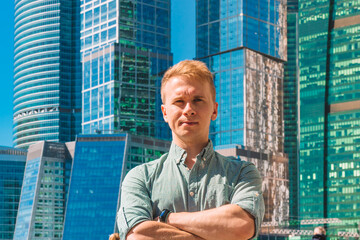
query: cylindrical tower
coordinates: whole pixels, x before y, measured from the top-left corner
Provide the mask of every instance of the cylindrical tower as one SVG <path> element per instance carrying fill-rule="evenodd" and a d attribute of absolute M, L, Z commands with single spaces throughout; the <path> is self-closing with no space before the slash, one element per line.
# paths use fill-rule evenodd
<path fill-rule="evenodd" d="M 54 141 L 72 141 L 80 128 L 81 100 L 81 71 L 79 57 L 79 45 L 76 41 L 78 34 L 76 11 L 79 10 L 77 1 L 47 0 L 15 0 L 14 66 L 13 135 L 13 145 L 20 148 L 26 148 L 32 143 L 43 140 Z"/>

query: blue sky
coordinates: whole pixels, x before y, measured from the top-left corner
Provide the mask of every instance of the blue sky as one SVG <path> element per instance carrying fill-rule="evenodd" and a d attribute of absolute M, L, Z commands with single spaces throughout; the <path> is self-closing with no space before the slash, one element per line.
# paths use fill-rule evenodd
<path fill-rule="evenodd" d="M 12 146 L 12 109 L 13 77 L 13 38 L 14 0 L 6 0 L 2 2 L 0 10 L 0 21 L 2 24 L 2 33 L 0 39 L 1 52 L 0 63 L 0 79 L 1 83 L 0 92 L 0 101 L 1 105 L 0 116 L 0 146 Z M 195 0 L 172 0 L 172 20 L 171 18 L 172 28 L 172 49 L 174 56 L 174 64 L 185 59 L 191 59 L 195 57 Z"/>
<path fill-rule="evenodd" d="M 1 29 L 2 33 L 0 39 L 1 52 L 0 63 L 0 79 L 1 83 L 0 92 L 0 101 L 1 105 L 0 116 L 0 145 L 7 146 L 12 146 L 12 103 L 13 81 L 13 24 L 14 0 L 7 0 L 2 2 L 0 10 L 0 21 L 2 26 Z"/>

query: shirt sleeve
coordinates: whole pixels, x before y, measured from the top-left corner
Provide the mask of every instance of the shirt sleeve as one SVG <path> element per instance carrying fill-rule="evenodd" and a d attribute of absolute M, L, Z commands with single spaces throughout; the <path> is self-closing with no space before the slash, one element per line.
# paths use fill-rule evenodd
<path fill-rule="evenodd" d="M 239 206 L 245 210 L 253 216 L 255 220 L 255 233 L 253 237 L 254 238 L 258 235 L 264 215 L 265 210 L 264 201 L 261 189 L 262 189 L 262 179 L 259 172 L 253 164 L 248 162 L 243 162 L 244 165 L 241 169 L 240 176 L 238 181 L 233 192 L 231 199 L 231 203 Z"/>
<path fill-rule="evenodd" d="M 137 224 L 144 221 L 152 220 L 152 206 L 149 192 L 145 184 L 145 176 L 140 167 L 136 167 L 129 172 L 126 176 L 122 184 L 121 193 L 121 204 L 119 210 L 117 214 L 117 223 L 119 230 L 120 239 L 125 240 L 128 232 Z"/>

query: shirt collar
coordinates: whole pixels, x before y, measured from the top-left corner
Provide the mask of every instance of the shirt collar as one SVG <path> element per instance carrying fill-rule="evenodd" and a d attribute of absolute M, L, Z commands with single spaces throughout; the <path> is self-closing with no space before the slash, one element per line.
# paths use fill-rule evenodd
<path fill-rule="evenodd" d="M 175 160 L 176 164 L 178 164 L 185 161 L 187 154 L 185 150 L 178 146 L 173 142 L 172 143 L 169 152 L 169 157 L 174 160 Z M 197 156 L 197 159 L 201 159 L 201 160 L 206 162 L 210 161 L 212 156 L 214 153 L 213 145 L 211 140 L 210 139 L 208 143 Z"/>

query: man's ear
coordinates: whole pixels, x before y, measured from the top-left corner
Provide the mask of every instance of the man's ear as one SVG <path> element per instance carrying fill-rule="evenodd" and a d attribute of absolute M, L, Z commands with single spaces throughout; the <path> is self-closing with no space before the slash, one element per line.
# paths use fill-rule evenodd
<path fill-rule="evenodd" d="M 218 113 L 218 104 L 216 101 L 214 104 L 214 108 L 213 112 L 211 116 L 211 120 L 213 121 L 216 120 Z"/>
<path fill-rule="evenodd" d="M 165 105 L 161 105 L 161 110 L 163 114 L 163 118 L 165 122 L 169 122 L 167 120 L 166 108 Z"/>

